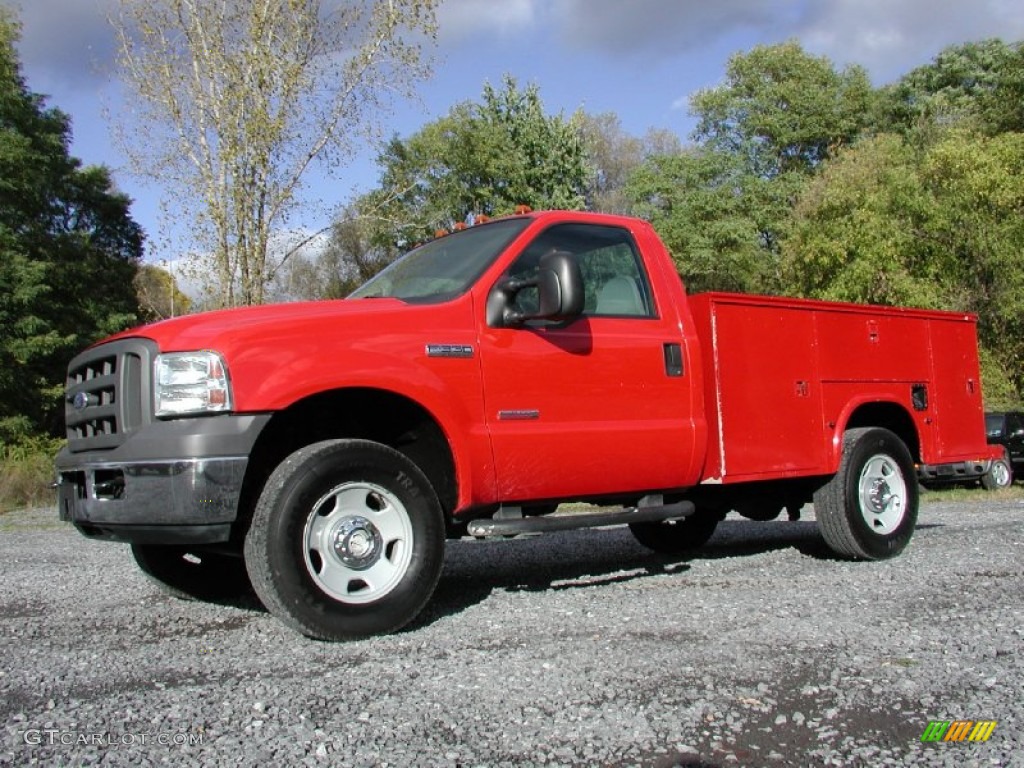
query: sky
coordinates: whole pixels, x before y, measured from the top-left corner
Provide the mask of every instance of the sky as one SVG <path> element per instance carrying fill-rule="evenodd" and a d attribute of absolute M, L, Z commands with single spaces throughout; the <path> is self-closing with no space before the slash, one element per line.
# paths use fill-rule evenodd
<path fill-rule="evenodd" d="M 993 37 L 1010 42 L 1024 39 L 1024 4 L 1017 0 L 441 0 L 433 77 L 419 85 L 417 102 L 399 104 L 383 125 L 385 135 L 409 136 L 462 101 L 479 100 L 485 81 L 499 87 L 506 72 L 524 84 L 536 83 L 547 112 L 570 114 L 580 108 L 591 114 L 615 112 L 626 132 L 640 136 L 650 128 L 672 130 L 686 142 L 695 123 L 687 108 L 693 92 L 722 84 L 729 56 L 756 46 L 796 39 L 808 53 L 827 56 L 840 68 L 856 63 L 866 68 L 875 86 L 891 82 L 912 69 L 928 63 L 946 46 Z M 0 4 L 17 9 L 24 28 L 19 50 L 27 86 L 72 117 L 72 153 L 86 165 L 103 164 L 112 169 L 117 187 L 133 199 L 132 215 L 155 243 L 159 238 L 161 188 L 129 174 L 112 134 L 121 109 L 118 84 L 110 73 L 116 44 L 106 18 L 115 0 L 0 0 Z M 337 209 L 377 182 L 376 149 L 367 145 L 350 164 L 329 176 L 312 176 L 307 194 Z M 174 242 L 163 255 L 153 248 L 147 258 L 174 258 Z M 319 228 L 331 223 L 326 219 L 306 225 Z"/>

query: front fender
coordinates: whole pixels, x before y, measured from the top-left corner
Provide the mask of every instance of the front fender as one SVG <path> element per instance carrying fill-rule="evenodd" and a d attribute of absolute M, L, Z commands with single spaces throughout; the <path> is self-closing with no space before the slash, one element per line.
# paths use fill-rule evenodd
<path fill-rule="evenodd" d="M 343 338 L 331 338 L 327 333 L 316 339 L 301 337 L 275 341 L 273 347 L 248 345 L 227 358 L 238 411 L 279 412 L 313 396 L 350 389 L 376 390 L 397 395 L 419 405 L 434 419 L 447 440 L 453 456 L 459 489 L 458 508 L 492 501 L 496 492 L 492 454 L 484 417 L 484 404 L 479 363 L 474 338 L 466 323 L 438 322 L 437 312 L 428 317 L 406 320 L 403 332 L 384 333 L 367 328 L 353 334 L 351 327 Z M 434 326 L 448 330 L 425 330 Z"/>

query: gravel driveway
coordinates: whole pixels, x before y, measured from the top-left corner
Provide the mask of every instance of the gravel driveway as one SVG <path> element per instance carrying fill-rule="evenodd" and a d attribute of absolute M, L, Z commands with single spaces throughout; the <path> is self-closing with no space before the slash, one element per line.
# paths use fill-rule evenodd
<path fill-rule="evenodd" d="M 492 542 L 452 541 L 439 590 L 423 619 L 397 635 L 344 644 L 314 643 L 288 631 L 252 602 L 230 605 L 187 603 L 165 597 L 136 570 L 126 546 L 85 540 L 48 509 L 0 515 L 0 722 L 0 765 L 487 766 L 1024 766 L 1024 500 L 978 495 L 972 501 L 925 504 L 914 540 L 903 556 L 883 563 L 849 563 L 831 559 L 812 521 L 755 523 L 729 517 L 697 558 L 668 558 L 649 554 L 622 528 Z M 997 722 L 987 742 L 921 741 L 932 720 Z"/>

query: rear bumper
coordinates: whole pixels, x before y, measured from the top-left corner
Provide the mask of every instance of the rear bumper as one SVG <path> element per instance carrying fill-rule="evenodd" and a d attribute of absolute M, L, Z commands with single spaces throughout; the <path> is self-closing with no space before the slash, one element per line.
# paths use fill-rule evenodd
<path fill-rule="evenodd" d="M 993 462 L 989 459 L 959 462 L 947 464 L 930 465 L 924 464 L 918 466 L 918 477 L 922 483 L 945 483 L 966 482 L 980 479 L 987 473 Z"/>
<path fill-rule="evenodd" d="M 154 423 L 141 428 L 114 451 L 61 452 L 56 459 L 59 515 L 88 537 L 149 544 L 190 544 L 226 542 L 230 537 L 232 523 L 236 520 L 251 447 L 270 416 L 219 416 Z"/>

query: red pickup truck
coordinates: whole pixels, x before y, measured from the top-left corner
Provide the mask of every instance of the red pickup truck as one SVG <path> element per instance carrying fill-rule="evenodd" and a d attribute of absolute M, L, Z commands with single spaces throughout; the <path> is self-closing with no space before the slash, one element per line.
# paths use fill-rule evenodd
<path fill-rule="evenodd" d="M 666 249 L 648 222 L 624 217 L 553 210 L 499 218 L 433 240 L 414 249 L 344 300 L 244 308 L 177 318 L 120 334 L 86 350 L 71 362 L 67 382 L 67 446 L 57 458 L 60 515 L 87 536 L 130 542 L 136 561 L 149 576 L 180 596 L 213 597 L 251 585 L 271 613 L 309 637 L 344 639 L 392 631 L 412 620 L 429 600 L 441 572 L 446 539 L 627 523 L 641 544 L 671 554 L 702 545 L 729 510 L 763 521 L 812 501 L 824 541 L 841 558 L 876 559 L 894 556 L 910 542 L 918 513 L 918 471 L 983 473 L 995 454 L 986 441 L 973 315 L 717 293 L 688 297 Z M 596 512 L 557 511 L 567 501 L 592 501 Z"/>

